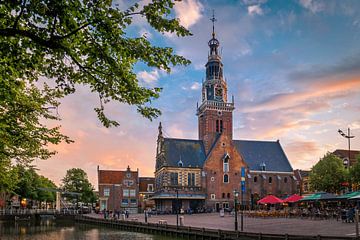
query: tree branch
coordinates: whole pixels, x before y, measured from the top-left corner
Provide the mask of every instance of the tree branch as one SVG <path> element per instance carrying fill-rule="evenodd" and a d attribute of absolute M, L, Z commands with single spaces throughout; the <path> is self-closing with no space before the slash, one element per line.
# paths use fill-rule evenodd
<path fill-rule="evenodd" d="M 22 15 L 25 8 L 26 0 L 25 0 L 23 1 L 22 1 L 20 13 L 19 14 L 16 18 L 13 25 L 13 29 L 16 29 L 17 27 L 17 25 Z"/>
<path fill-rule="evenodd" d="M 79 31 L 85 28 L 91 24 L 90 22 L 88 23 L 87 23 L 72 31 L 62 36 L 57 36 L 53 38 L 59 40 L 60 40 L 70 37 L 70 36 L 75 34 Z"/>

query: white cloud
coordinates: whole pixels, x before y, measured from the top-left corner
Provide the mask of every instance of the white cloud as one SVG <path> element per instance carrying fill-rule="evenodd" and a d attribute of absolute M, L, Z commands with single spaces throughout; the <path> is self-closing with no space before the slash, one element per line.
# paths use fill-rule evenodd
<path fill-rule="evenodd" d="M 185 1 L 177 2 L 174 7 L 174 8 L 176 15 L 176 17 L 180 19 L 180 23 L 185 27 L 188 28 L 190 27 L 199 21 L 202 16 L 203 6 L 198 0 L 183 0 Z"/>
<path fill-rule="evenodd" d="M 144 36 L 145 35 L 148 39 L 152 38 L 152 35 L 147 29 L 143 28 L 141 30 L 140 28 L 139 34 L 140 36 Z"/>
<path fill-rule="evenodd" d="M 261 7 L 259 6 L 261 5 L 251 5 L 253 6 L 248 6 L 248 14 L 251 16 L 253 16 L 257 14 L 258 15 L 262 15 L 263 13 L 263 11 Z"/>
<path fill-rule="evenodd" d="M 325 7 L 323 3 L 319 1 L 313 0 L 299 0 L 300 5 L 301 5 L 305 8 L 309 10 L 313 13 L 316 13 L 324 10 L 324 6 Z"/>
<path fill-rule="evenodd" d="M 138 79 L 139 79 L 145 82 L 146 83 L 151 83 L 156 82 L 159 78 L 160 76 L 158 70 L 154 69 L 156 70 L 150 71 L 152 72 L 142 71 L 138 72 L 137 75 Z"/>
<path fill-rule="evenodd" d="M 196 82 L 195 82 L 191 85 L 190 89 L 192 90 L 196 90 L 200 89 L 201 85 L 200 83 Z"/>

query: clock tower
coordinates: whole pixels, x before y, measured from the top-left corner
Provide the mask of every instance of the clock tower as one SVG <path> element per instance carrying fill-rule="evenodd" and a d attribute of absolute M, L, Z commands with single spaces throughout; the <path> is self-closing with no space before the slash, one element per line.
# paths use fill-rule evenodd
<path fill-rule="evenodd" d="M 199 139 L 203 140 L 206 152 L 207 154 L 219 134 L 226 134 L 232 141 L 232 113 L 234 109 L 234 103 L 233 98 L 231 103 L 227 102 L 227 84 L 223 75 L 223 66 L 219 52 L 219 41 L 215 38 L 214 23 L 217 20 L 213 17 L 211 20 L 213 23 L 213 28 L 212 37 L 208 43 L 210 50 L 208 57 L 208 60 L 205 66 L 206 68 L 206 79 L 203 83 L 202 88 L 202 104 L 198 107 L 197 112 L 199 128 Z"/>

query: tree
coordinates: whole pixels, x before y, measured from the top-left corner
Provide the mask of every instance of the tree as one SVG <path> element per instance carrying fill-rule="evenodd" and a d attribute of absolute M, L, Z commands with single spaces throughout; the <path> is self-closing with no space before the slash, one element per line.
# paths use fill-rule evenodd
<path fill-rule="evenodd" d="M 65 176 L 62 180 L 63 185 L 63 189 L 66 191 L 71 192 L 81 193 L 81 197 L 77 200 L 79 200 L 85 203 L 92 203 L 96 201 L 96 197 L 94 192 L 94 188 L 91 184 L 88 179 L 87 173 L 83 170 L 79 168 L 73 168 L 68 170 L 67 171 Z"/>
<path fill-rule="evenodd" d="M 6 0 L 0 2 L 0 149 L 1 171 L 11 168 L 11 159 L 26 166 L 37 158 L 46 159 L 56 153 L 47 148 L 48 143 L 57 144 L 63 141 L 70 143 L 69 138 L 61 134 L 58 127 L 50 128 L 41 123 L 41 119 L 60 120 L 53 110 L 59 105 L 58 99 L 74 92 L 79 85 L 86 85 L 100 96 L 100 105 L 94 108 L 100 120 L 105 127 L 118 126 L 119 122 L 109 119 L 105 114 L 105 104 L 111 100 L 136 106 L 139 113 L 151 120 L 160 114 L 159 110 L 150 106 L 151 101 L 159 97 L 160 88 L 147 88 L 140 85 L 133 68 L 138 62 L 169 72 L 172 66 L 189 64 L 189 60 L 174 54 L 172 48 L 153 46 L 145 35 L 138 37 L 131 37 L 131 26 L 135 16 L 143 17 L 156 30 L 161 33 L 169 32 L 182 36 L 190 35 L 190 32 L 179 24 L 179 20 L 171 17 L 174 2 L 170 0 L 155 0 L 143 6 L 136 4 L 126 9 L 121 9 L 109 0 L 98 1 L 94 0 L 75 0 L 71 1 L 57 0 Z M 50 83 L 42 87 L 39 81 L 40 77 Z M 4 174 L 0 176 L 3 180 L 8 175 Z"/>
<path fill-rule="evenodd" d="M 186 36 L 191 34 L 188 30 L 181 26 L 178 19 L 171 18 L 171 10 L 174 5 L 173 0 L 155 0 L 142 7 L 137 3 L 126 9 L 121 9 L 109 0 L 100 1 L 94 0 L 75 0 L 71 1 L 57 0 L 41 0 L 35 1 L 15 0 L 0 3 L 0 49 L 2 66 L 0 76 L 4 81 L 9 82 L 15 79 L 26 80 L 31 83 L 38 80 L 40 76 L 54 80 L 56 89 L 67 95 L 74 92 L 77 84 L 83 84 L 89 86 L 91 90 L 99 94 L 100 104 L 95 110 L 100 120 L 106 127 L 117 126 L 119 122 L 108 119 L 104 112 L 104 104 L 111 100 L 137 106 L 138 112 L 145 117 L 152 119 L 160 114 L 159 110 L 148 105 L 152 100 L 159 97 L 160 88 L 147 88 L 140 85 L 134 72 L 134 65 L 139 62 L 170 72 L 171 66 L 189 64 L 189 60 L 174 54 L 172 48 L 153 46 L 145 35 L 138 37 L 132 37 L 129 28 L 132 24 L 134 16 L 143 17 L 156 30 L 161 33 L 169 32 L 174 33 L 178 36 Z"/>
<path fill-rule="evenodd" d="M 358 154 L 356 163 L 352 166 L 351 165 L 350 172 L 351 183 L 355 184 L 357 187 L 360 186 L 360 154 L 359 156 Z"/>
<path fill-rule="evenodd" d="M 327 153 L 323 158 L 321 158 L 319 162 L 313 166 L 311 170 L 309 175 L 310 185 L 313 190 L 322 191 L 333 193 L 336 193 L 342 190 L 342 185 L 348 178 L 347 172 L 345 168 L 341 159 L 335 155 L 331 153 Z"/>

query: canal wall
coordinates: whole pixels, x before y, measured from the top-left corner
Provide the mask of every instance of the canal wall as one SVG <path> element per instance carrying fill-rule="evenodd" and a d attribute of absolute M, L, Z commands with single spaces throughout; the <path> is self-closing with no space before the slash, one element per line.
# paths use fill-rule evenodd
<path fill-rule="evenodd" d="M 244 240 L 316 240 L 356 240 L 356 237 L 325 236 L 307 236 L 282 234 L 270 234 L 254 233 L 216 229 L 198 228 L 187 226 L 180 226 L 152 223 L 145 223 L 134 221 L 115 220 L 94 218 L 92 217 L 79 215 L 74 218 L 76 222 L 91 224 L 115 228 L 120 230 L 129 231 L 133 231 L 152 234 L 156 234 L 187 239 L 226 239 L 233 240 L 237 239 Z"/>

